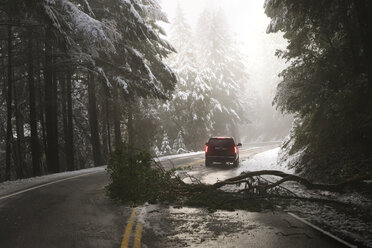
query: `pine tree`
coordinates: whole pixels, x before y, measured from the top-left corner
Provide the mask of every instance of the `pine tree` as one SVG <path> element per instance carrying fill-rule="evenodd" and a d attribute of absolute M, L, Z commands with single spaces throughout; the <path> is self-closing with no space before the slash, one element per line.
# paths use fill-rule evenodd
<path fill-rule="evenodd" d="M 176 138 L 173 143 L 173 152 L 179 154 L 187 152 L 186 147 L 184 143 L 183 133 L 181 129 L 178 133 Z"/>
<path fill-rule="evenodd" d="M 172 22 L 170 40 L 178 52 L 171 55 L 168 60 L 170 67 L 176 72 L 178 83 L 170 101 L 164 104 L 161 115 L 165 123 L 162 124 L 169 134 L 174 138 L 178 135 L 177 130 L 184 130 L 185 143 L 187 144 L 187 149 L 194 150 L 199 150 L 209 136 L 211 127 L 211 122 L 210 101 L 209 97 L 210 93 L 210 88 L 203 80 L 198 68 L 195 53 L 195 46 L 192 32 L 190 27 L 187 23 L 180 5 L 177 5 L 176 15 Z"/>
<path fill-rule="evenodd" d="M 226 135 L 237 136 L 237 127 L 236 123 L 241 123 L 245 121 L 242 117 L 243 111 L 243 103 L 240 93 L 243 92 L 243 84 L 248 80 L 248 76 L 245 66 L 239 53 L 229 33 L 225 16 L 222 10 L 212 13 L 204 10 L 199 19 L 197 29 L 197 43 L 201 45 L 198 48 L 198 55 L 199 67 L 204 69 L 202 77 L 207 83 L 211 89 L 211 93 L 210 97 L 213 108 L 211 110 L 213 114 L 213 129 L 212 131 L 213 135 Z"/>
<path fill-rule="evenodd" d="M 0 25 L 0 31 L 4 38 L 0 43 L 1 54 L 0 75 L 4 99 L 0 104 L 1 113 L 0 146 L 6 148 L 4 166 L 0 165 L 0 171 L 5 171 L 0 180 L 28 176 L 32 170 L 35 175 L 87 167 L 94 159 L 98 165 L 103 163 L 102 158 L 106 158 L 113 142 L 113 133 L 120 142 L 120 135 L 128 130 L 124 120 L 130 110 L 142 107 L 141 102 L 146 98 L 169 98 L 176 82 L 176 76 L 163 60 L 175 49 L 164 38 L 164 32 L 157 22 L 167 20 L 157 0 L 109 0 L 105 1 L 93 0 L 15 1 L 8 0 L 0 3 L 2 11 L 0 17 L 3 21 Z M 140 117 L 146 115 L 143 110 L 138 116 L 131 115 L 134 121 L 140 120 L 144 123 L 150 119 Z M 139 103 L 139 106 L 130 106 L 131 102 Z M 32 157 L 33 169 L 30 162 L 25 160 Z M 113 99 L 114 92 L 118 92 L 117 97 Z M 46 157 L 48 170 L 44 167 Z M 148 130 L 158 131 L 151 126 Z M 144 139 L 152 140 L 147 134 Z M 21 104 L 21 99 L 29 99 Z M 140 144 L 148 144 L 142 140 Z M 26 137 L 30 132 L 32 137 Z"/>
<path fill-rule="evenodd" d="M 282 79 L 278 86 L 277 93 L 274 101 L 278 108 L 284 112 L 295 114 L 297 118 L 294 134 L 294 141 L 290 154 L 302 151 L 302 155 L 296 168 L 310 178 L 327 181 L 339 181 L 352 177 L 353 179 L 367 174 L 370 169 L 371 153 L 372 141 L 372 114 L 371 41 L 370 35 L 366 36 L 370 31 L 372 27 L 371 11 L 372 5 L 370 1 L 359 0 L 351 1 L 322 1 L 290 0 L 280 1 L 266 0 L 265 5 L 265 12 L 272 20 L 266 32 L 283 32 L 289 44 L 284 50 L 276 52 L 279 56 L 291 62 L 289 66 L 281 72 Z"/>
<path fill-rule="evenodd" d="M 155 144 L 154 144 L 152 149 L 155 155 L 156 156 L 160 156 L 161 154 L 161 153 L 157 145 L 156 146 L 156 141 Z"/>
<path fill-rule="evenodd" d="M 164 132 L 160 150 L 161 155 L 168 155 L 172 153 L 172 149 L 170 144 L 169 141 L 168 134 L 165 132 Z"/>

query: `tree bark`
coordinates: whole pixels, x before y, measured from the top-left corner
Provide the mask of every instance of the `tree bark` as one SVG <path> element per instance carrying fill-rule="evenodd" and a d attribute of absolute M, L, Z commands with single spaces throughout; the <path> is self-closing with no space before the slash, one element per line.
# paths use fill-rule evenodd
<path fill-rule="evenodd" d="M 108 118 L 107 107 L 108 101 L 107 97 L 108 97 L 106 92 L 108 91 L 107 87 L 104 87 L 104 97 L 102 109 L 104 109 L 105 114 L 102 114 L 102 118 L 101 133 L 102 140 L 103 146 L 102 151 L 103 149 L 103 158 L 106 162 L 109 154 L 108 147 L 108 138 L 106 130 L 107 130 L 107 125 L 106 125 L 108 120 L 106 119 Z"/>
<path fill-rule="evenodd" d="M 22 143 L 24 139 L 24 124 L 23 117 L 20 111 L 20 108 L 18 100 L 19 95 L 23 95 L 20 93 L 18 93 L 18 88 L 16 84 L 14 82 L 13 86 L 14 96 L 13 94 L 14 102 L 15 120 L 16 126 L 16 130 L 17 138 L 15 144 L 16 154 L 15 158 L 16 172 L 17 178 L 23 178 L 24 176 L 23 171 L 25 162 L 24 159 L 24 155 L 23 150 Z"/>
<path fill-rule="evenodd" d="M 11 157 L 11 153 L 12 153 L 11 147 L 13 135 L 12 124 L 11 120 L 12 116 L 12 79 L 12 27 L 8 25 L 8 73 L 7 94 L 7 125 L 6 146 L 6 163 L 5 180 L 10 180 Z"/>
<path fill-rule="evenodd" d="M 97 108 L 94 76 L 93 73 L 88 73 L 88 109 L 89 121 L 91 132 L 91 141 L 93 154 L 94 164 L 95 166 L 99 166 L 103 164 L 102 161 L 101 149 L 100 145 L 99 130 L 98 119 Z"/>
<path fill-rule="evenodd" d="M 113 98 L 114 102 L 113 106 L 114 126 L 114 130 L 115 146 L 116 150 L 121 145 L 122 141 L 121 131 L 120 120 L 121 115 L 119 110 L 118 91 L 118 90 L 115 86 L 113 89 Z"/>
<path fill-rule="evenodd" d="M 33 176 L 38 176 L 41 174 L 40 171 L 41 164 L 40 163 L 40 147 L 37 126 L 37 120 L 35 92 L 34 70 L 33 65 L 33 42 L 31 34 L 32 32 L 28 33 L 30 35 L 28 47 L 28 54 L 29 52 L 28 60 L 29 58 L 28 67 L 28 74 L 29 96 L 29 106 L 30 110 L 29 115 L 30 120 L 31 138 L 31 150 L 32 160 Z"/>
<path fill-rule="evenodd" d="M 109 91 L 107 88 L 106 95 L 106 124 L 107 134 L 108 148 L 110 155 L 112 152 L 111 135 L 110 118 L 109 120 L 110 116 L 109 100 L 110 94 L 109 96 Z"/>
<path fill-rule="evenodd" d="M 133 149 L 135 148 L 134 134 L 133 119 L 133 110 L 131 104 L 133 104 L 133 102 L 131 101 L 129 101 L 128 108 L 128 141 L 129 147 Z"/>
<path fill-rule="evenodd" d="M 74 146 L 73 125 L 73 120 L 72 99 L 72 86 L 71 73 L 70 71 L 67 73 L 66 84 L 67 107 L 67 131 L 66 142 L 67 150 L 66 148 L 67 169 L 71 171 L 75 170 L 74 157 Z"/>
<path fill-rule="evenodd" d="M 45 98 L 43 94 L 43 89 L 45 90 L 41 77 L 41 69 L 42 63 L 39 54 L 42 49 L 40 47 L 40 42 L 41 41 L 37 40 L 36 45 L 36 49 L 38 56 L 36 56 L 36 64 L 37 78 L 36 85 L 37 91 L 36 89 L 37 94 L 36 95 L 39 100 L 38 105 L 39 103 L 37 110 L 38 120 L 40 121 L 41 127 L 41 139 L 39 144 L 40 150 L 40 158 L 41 174 L 45 174 L 47 170 L 46 168 L 45 157 L 47 147 L 45 116 Z"/>
<path fill-rule="evenodd" d="M 60 84 L 61 94 L 61 105 L 62 115 L 63 131 L 64 141 L 64 145 L 65 163 L 65 168 L 67 169 L 68 164 L 67 161 L 67 134 L 68 130 L 67 117 L 67 106 L 66 87 L 66 79 L 65 75 L 61 74 L 60 75 L 59 80 Z"/>
<path fill-rule="evenodd" d="M 370 90 L 372 90 L 372 73 L 371 69 L 372 63 L 372 50 L 371 48 L 372 38 L 371 34 L 372 30 L 372 16 L 371 5 L 370 1 L 362 0 L 355 0 L 354 3 L 356 7 L 357 15 L 360 27 L 361 41 L 363 48 L 362 58 L 363 62 L 364 70 L 367 73 Z"/>
<path fill-rule="evenodd" d="M 57 97 L 56 90 L 57 84 L 55 76 L 53 72 L 53 49 L 52 42 L 49 37 L 51 36 L 47 30 L 46 34 L 45 55 L 45 110 L 46 132 L 47 146 L 46 153 L 46 157 L 48 169 L 48 173 L 55 173 L 59 172 L 59 164 L 58 141 L 58 116 Z"/>

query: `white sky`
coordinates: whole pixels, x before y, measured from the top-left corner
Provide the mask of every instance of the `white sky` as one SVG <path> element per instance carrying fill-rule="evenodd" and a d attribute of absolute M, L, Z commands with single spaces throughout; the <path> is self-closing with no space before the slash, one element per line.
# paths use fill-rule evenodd
<path fill-rule="evenodd" d="M 255 84 L 255 89 L 259 92 L 267 94 L 270 87 L 278 81 L 277 75 L 284 67 L 283 62 L 274 56 L 275 50 L 284 47 L 285 43 L 284 39 L 279 34 L 266 34 L 266 29 L 271 20 L 265 15 L 263 6 L 265 0 L 160 0 L 163 10 L 167 13 L 170 23 L 173 19 L 178 2 L 179 2 L 190 25 L 194 28 L 201 12 L 205 9 L 217 9 L 222 8 L 224 11 L 228 20 L 228 24 L 231 28 L 232 33 L 235 33 L 238 41 L 242 43 L 241 49 L 247 58 L 251 83 Z M 165 25 L 165 29 L 169 31 L 169 25 Z"/>

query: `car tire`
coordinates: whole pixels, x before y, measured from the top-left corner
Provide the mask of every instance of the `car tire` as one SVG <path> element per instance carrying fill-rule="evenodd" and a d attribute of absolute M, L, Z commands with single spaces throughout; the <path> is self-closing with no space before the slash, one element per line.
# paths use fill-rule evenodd
<path fill-rule="evenodd" d="M 211 166 L 211 161 L 209 159 L 205 159 L 205 166 L 207 167 Z"/>
<path fill-rule="evenodd" d="M 234 162 L 233 165 L 234 167 L 238 167 L 239 165 L 239 160 L 238 160 Z"/>

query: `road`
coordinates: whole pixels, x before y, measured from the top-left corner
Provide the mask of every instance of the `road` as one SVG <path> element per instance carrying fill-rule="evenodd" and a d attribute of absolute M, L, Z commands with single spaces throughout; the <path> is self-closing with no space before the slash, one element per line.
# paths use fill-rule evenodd
<path fill-rule="evenodd" d="M 139 207 L 135 215 L 132 208 L 114 203 L 107 199 L 104 192 L 104 187 L 107 183 L 108 178 L 104 171 L 48 185 L 0 200 L 0 248 L 11 248 L 26 247 L 30 248 L 57 247 L 77 247 L 81 248 L 90 247 L 133 247 L 136 234 L 137 244 L 143 247 L 343 247 L 340 243 L 302 223 L 285 213 L 252 213 L 244 211 L 237 211 L 233 212 L 219 211 L 212 213 L 202 209 L 168 207 L 164 206 L 151 206 Z M 203 154 L 161 161 L 165 168 L 189 168 L 189 172 L 204 182 L 211 183 L 215 180 L 222 180 L 234 174 L 234 169 L 223 169 L 216 167 L 204 168 Z M 242 149 L 240 153 L 241 160 L 245 160 L 253 155 L 272 148 L 272 146 Z M 128 245 L 123 244 L 123 237 L 126 229 Z M 136 230 L 136 223 L 141 223 L 141 230 Z"/>

